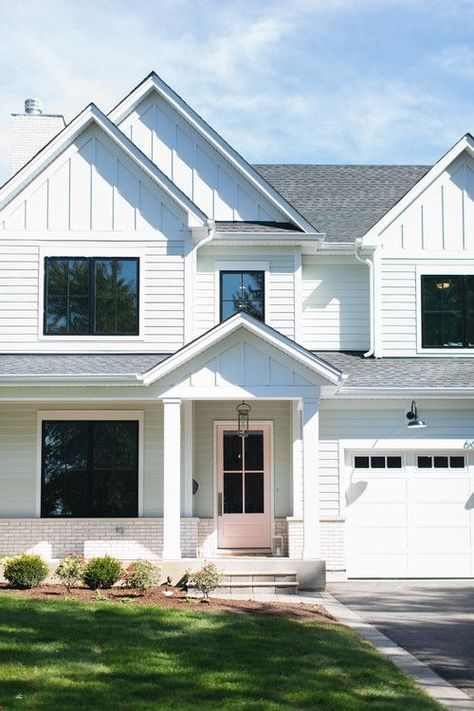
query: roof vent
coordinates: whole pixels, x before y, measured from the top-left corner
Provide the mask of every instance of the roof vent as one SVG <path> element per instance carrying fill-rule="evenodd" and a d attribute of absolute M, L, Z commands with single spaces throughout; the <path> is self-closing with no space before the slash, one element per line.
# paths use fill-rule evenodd
<path fill-rule="evenodd" d="M 32 115 L 42 115 L 42 106 L 40 101 L 41 100 L 37 99 L 30 98 L 25 100 L 25 114 Z"/>

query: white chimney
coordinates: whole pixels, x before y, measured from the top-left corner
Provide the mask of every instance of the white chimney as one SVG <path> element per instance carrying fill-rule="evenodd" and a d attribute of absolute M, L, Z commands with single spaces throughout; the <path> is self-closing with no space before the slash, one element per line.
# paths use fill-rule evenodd
<path fill-rule="evenodd" d="M 16 173 L 27 162 L 45 145 L 65 127 L 64 116 L 57 114 L 43 114 L 41 103 L 38 99 L 25 99 L 25 109 L 23 114 L 12 114 L 11 133 L 11 158 L 12 174 Z"/>

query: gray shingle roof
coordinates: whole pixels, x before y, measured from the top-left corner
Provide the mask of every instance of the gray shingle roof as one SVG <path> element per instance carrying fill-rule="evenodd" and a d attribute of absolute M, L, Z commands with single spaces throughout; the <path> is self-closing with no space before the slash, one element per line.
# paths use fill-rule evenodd
<path fill-rule="evenodd" d="M 379 388 L 455 388 L 474 387 L 474 359 L 450 357 L 441 358 L 437 357 L 403 358 L 364 358 L 362 353 L 317 351 L 315 354 L 350 376 L 342 387 Z"/>
<path fill-rule="evenodd" d="M 103 354 L 99 355 L 93 354 L 17 354 L 13 355 L 7 354 L 0 354 L 0 375 L 27 375 L 50 376 L 59 375 L 63 376 L 118 375 L 137 375 L 145 372 L 166 358 L 169 354 Z"/>
<path fill-rule="evenodd" d="M 298 232 L 300 231 L 296 226 L 291 223 L 285 222 L 240 222 L 236 221 L 234 222 L 216 221 L 216 228 L 217 232 L 285 232 Z"/>
<path fill-rule="evenodd" d="M 428 171 L 431 166 L 413 165 L 310 165 L 274 164 L 276 165 L 254 165 L 256 170 L 319 231 L 326 233 L 326 242 L 351 242 L 362 236 Z"/>

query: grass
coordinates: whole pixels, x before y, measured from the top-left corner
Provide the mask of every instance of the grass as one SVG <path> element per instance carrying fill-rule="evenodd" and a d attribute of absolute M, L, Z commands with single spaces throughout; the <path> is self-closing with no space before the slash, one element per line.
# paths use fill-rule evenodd
<path fill-rule="evenodd" d="M 28 709 L 55 711 L 59 709 L 115 711 L 171 710 L 178 711 L 200 708 L 205 710 L 288 711 L 294 709 L 310 709 L 320 711 L 426 711 L 440 708 L 374 649 L 345 627 L 257 614 L 210 613 L 194 605 L 181 610 L 155 606 L 140 606 L 103 602 L 85 603 L 63 600 L 37 600 L 0 594 L 0 710 Z"/>

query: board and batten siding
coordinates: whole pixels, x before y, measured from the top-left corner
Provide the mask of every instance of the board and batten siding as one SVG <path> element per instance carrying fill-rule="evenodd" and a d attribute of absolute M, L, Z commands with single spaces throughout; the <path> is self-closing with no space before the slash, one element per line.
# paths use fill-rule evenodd
<path fill-rule="evenodd" d="M 304 256 L 302 263 L 302 345 L 309 349 L 320 350 L 366 350 L 369 346 L 370 335 L 369 330 L 369 279 L 368 268 L 352 259 L 334 257 Z"/>
<path fill-rule="evenodd" d="M 161 96 L 154 92 L 141 102 L 129 116 L 122 121 L 119 127 L 203 212 L 212 219 L 223 221 L 287 221 L 285 217 L 219 152 Z"/>
<path fill-rule="evenodd" d="M 16 242 L 0 240 L 0 338 L 2 352 L 22 352 L 34 348 L 35 352 L 49 352 L 53 349 L 62 352 L 78 352 L 93 347 L 94 352 L 105 352 L 154 351 L 164 353 L 174 352 L 184 345 L 184 266 L 183 243 L 179 241 L 143 239 L 115 241 L 113 245 L 114 255 L 130 256 L 135 254 L 140 257 L 140 274 L 142 299 L 140 304 L 142 329 L 140 336 L 131 338 L 94 336 L 87 340 L 67 336 L 50 338 L 42 335 L 42 324 L 41 301 L 44 287 L 43 280 L 43 249 L 49 254 L 79 256 L 83 253 L 106 256 L 111 245 L 106 242 L 102 246 L 94 241 L 77 239 L 51 242 L 45 239 L 29 240 L 25 238 Z"/>
<path fill-rule="evenodd" d="M 423 250 L 465 251 L 474 250 L 474 159 L 464 152 L 399 215 L 381 232 L 379 238 L 383 248 L 391 253 L 404 251 Z"/>
<path fill-rule="evenodd" d="M 108 409 L 104 407 L 64 404 L 53 406 L 49 403 L 41 403 L 33 407 L 29 405 L 0 404 L 0 460 L 2 464 L 0 468 L 0 518 L 34 517 L 36 513 L 37 441 L 37 411 L 60 410 L 71 410 L 71 419 L 74 419 L 74 412 L 81 410 Z M 137 410 L 144 412 L 144 430 L 143 515 L 150 517 L 161 517 L 163 510 L 163 409 L 161 403 L 143 406 L 139 403 L 120 406 L 120 411 Z"/>
<path fill-rule="evenodd" d="M 465 273 L 474 275 L 474 255 L 460 259 L 443 257 L 435 258 L 402 258 L 382 256 L 379 263 L 379 285 L 377 302 L 379 328 L 380 332 L 377 339 L 377 356 L 428 356 L 430 351 L 420 349 L 421 337 L 421 299 L 421 277 L 424 273 L 444 275 Z M 443 355 L 438 351 L 436 355 Z"/>
<path fill-rule="evenodd" d="M 172 239 L 182 239 L 187 221 L 187 214 L 158 186 L 119 148 L 97 127 L 91 127 L 37 176 L 0 214 L 0 227 L 5 233 L 32 232 L 60 233 L 65 231 L 78 232 L 160 232 Z"/>
<path fill-rule="evenodd" d="M 293 253 L 285 250 L 270 249 L 263 253 L 249 248 L 245 251 L 234 249 L 211 252 L 204 248 L 198 254 L 194 287 L 194 337 L 198 336 L 215 326 L 219 319 L 219 281 L 218 274 L 219 264 L 231 265 L 234 261 L 237 269 L 248 262 L 248 269 L 252 270 L 255 263 L 268 263 L 268 270 L 265 275 L 265 322 L 293 340 L 295 336 L 295 265 Z"/>

